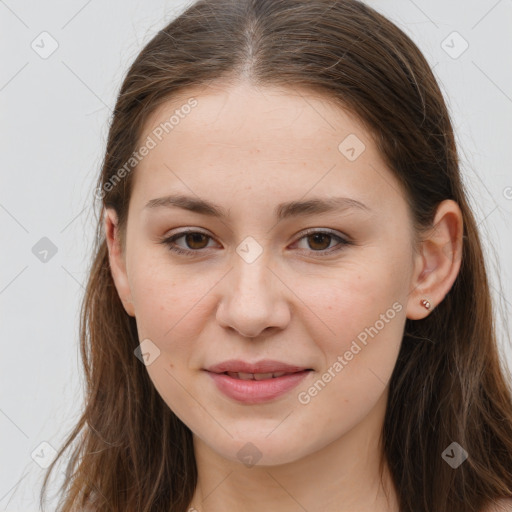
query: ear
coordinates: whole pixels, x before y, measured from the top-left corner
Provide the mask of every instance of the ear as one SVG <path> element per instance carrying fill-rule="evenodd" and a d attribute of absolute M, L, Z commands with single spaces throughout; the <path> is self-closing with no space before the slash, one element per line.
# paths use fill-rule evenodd
<path fill-rule="evenodd" d="M 119 236 L 118 219 L 115 209 L 109 208 L 105 209 L 104 222 L 104 226 L 106 241 L 108 249 L 110 267 L 112 275 L 118 294 L 126 312 L 131 316 L 135 316 L 130 287 L 126 270 L 125 256 Z"/>
<path fill-rule="evenodd" d="M 414 270 L 406 311 L 406 317 L 415 320 L 424 318 L 442 301 L 451 288 L 458 274 L 460 268 L 462 255 L 463 222 L 461 210 L 456 202 L 452 200 L 446 200 L 441 202 L 437 209 L 432 228 L 423 235 L 415 257 Z M 424 299 L 428 300 L 431 306 L 429 311 L 420 303 Z"/>

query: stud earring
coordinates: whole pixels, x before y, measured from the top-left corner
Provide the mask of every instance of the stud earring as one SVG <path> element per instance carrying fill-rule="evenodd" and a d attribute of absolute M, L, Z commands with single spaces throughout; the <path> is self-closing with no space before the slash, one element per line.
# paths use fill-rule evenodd
<path fill-rule="evenodd" d="M 423 300 L 422 298 L 421 303 L 427 310 L 430 310 L 431 306 L 430 302 L 428 300 L 424 299 Z"/>

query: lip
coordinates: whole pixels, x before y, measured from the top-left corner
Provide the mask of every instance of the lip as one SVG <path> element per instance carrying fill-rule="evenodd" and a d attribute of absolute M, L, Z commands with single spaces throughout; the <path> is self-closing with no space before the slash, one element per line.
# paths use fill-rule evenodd
<path fill-rule="evenodd" d="M 206 368 L 207 371 L 218 374 L 226 372 L 259 373 L 276 373 L 280 372 L 293 373 L 311 369 L 306 366 L 297 366 L 274 360 L 265 359 L 254 363 L 249 363 L 242 360 L 231 359 Z"/>
<path fill-rule="evenodd" d="M 205 370 L 217 386 L 218 390 L 230 398 L 239 402 L 249 404 L 255 404 L 267 402 L 275 399 L 290 391 L 311 373 L 313 369 L 291 365 L 277 361 L 269 360 L 264 360 L 253 364 L 238 360 L 230 360 L 213 366 Z M 254 373 L 268 373 L 287 372 L 287 374 L 279 377 L 260 380 L 244 380 L 232 377 L 223 372 L 231 372 Z"/>

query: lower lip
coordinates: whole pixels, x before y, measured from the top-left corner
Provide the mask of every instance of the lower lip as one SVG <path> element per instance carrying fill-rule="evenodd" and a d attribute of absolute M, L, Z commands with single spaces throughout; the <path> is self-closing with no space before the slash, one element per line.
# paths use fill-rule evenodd
<path fill-rule="evenodd" d="M 257 381 L 255 380 L 244 380 L 231 377 L 226 374 L 220 374 L 211 372 L 207 372 L 214 381 L 218 389 L 227 396 L 240 402 L 254 404 L 266 402 L 274 399 L 284 394 L 297 386 L 311 371 L 306 369 L 305 371 L 293 373 L 274 378 Z"/>

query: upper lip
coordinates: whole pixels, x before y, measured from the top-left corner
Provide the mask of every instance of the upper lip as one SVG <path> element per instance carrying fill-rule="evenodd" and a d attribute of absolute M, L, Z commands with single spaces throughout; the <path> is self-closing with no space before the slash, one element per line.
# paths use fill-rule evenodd
<path fill-rule="evenodd" d="M 231 359 L 211 366 L 205 369 L 208 371 L 215 373 L 233 372 L 250 373 L 275 373 L 280 372 L 293 373 L 311 369 L 303 366 L 292 365 L 279 361 L 266 359 L 251 363 L 240 360 L 235 360 Z"/>

